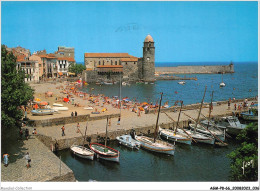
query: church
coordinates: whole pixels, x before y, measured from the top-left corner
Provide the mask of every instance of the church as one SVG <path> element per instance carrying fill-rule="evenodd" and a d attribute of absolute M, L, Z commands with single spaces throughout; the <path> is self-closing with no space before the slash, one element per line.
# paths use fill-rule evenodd
<path fill-rule="evenodd" d="M 84 63 L 86 67 L 86 71 L 83 72 L 83 79 L 89 83 L 96 82 L 115 82 L 120 80 L 125 81 L 133 82 L 138 81 L 153 82 L 155 79 L 154 75 L 155 71 L 155 50 L 154 41 L 151 35 L 147 35 L 144 40 L 143 49 L 143 57 L 139 58 L 128 54 L 129 53 L 84 53 Z"/>

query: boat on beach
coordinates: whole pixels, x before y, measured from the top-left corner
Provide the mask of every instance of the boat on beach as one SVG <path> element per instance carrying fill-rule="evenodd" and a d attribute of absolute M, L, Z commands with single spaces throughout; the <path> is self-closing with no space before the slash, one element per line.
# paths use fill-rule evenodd
<path fill-rule="evenodd" d="M 185 81 L 181 81 L 177 83 L 181 85 L 183 85 L 187 83 Z"/>
<path fill-rule="evenodd" d="M 93 107 L 84 107 L 84 109 L 89 110 L 93 110 Z"/>
<path fill-rule="evenodd" d="M 68 107 L 53 107 L 52 109 L 55 111 L 68 111 Z"/>
<path fill-rule="evenodd" d="M 59 107 L 63 107 L 63 104 L 55 103 L 53 103 L 53 106 Z"/>
<path fill-rule="evenodd" d="M 118 140 L 119 144 L 120 144 L 132 149 L 136 149 L 138 150 L 140 149 L 141 143 L 132 138 L 131 135 L 123 135 L 121 136 L 117 136 L 116 139 Z"/>
<path fill-rule="evenodd" d="M 32 109 L 31 114 L 37 116 L 52 115 L 54 114 L 54 110 L 52 109 L 36 109 L 38 110 L 33 110 Z"/>

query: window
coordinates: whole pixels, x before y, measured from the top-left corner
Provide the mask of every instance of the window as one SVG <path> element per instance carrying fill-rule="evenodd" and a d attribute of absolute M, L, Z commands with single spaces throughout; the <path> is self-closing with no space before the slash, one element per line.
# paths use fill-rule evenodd
<path fill-rule="evenodd" d="M 127 65 L 127 62 L 124 64 Z"/>
<path fill-rule="evenodd" d="M 117 65 L 117 61 L 115 61 L 115 65 Z"/>
<path fill-rule="evenodd" d="M 101 64 L 99 60 L 99 66 Z"/>
<path fill-rule="evenodd" d="M 103 66 L 104 64 L 104 59 L 103 61 Z"/>

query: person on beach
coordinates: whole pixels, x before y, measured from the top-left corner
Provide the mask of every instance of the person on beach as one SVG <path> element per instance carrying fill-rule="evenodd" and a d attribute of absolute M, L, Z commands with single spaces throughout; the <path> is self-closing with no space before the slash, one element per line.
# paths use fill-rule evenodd
<path fill-rule="evenodd" d="M 29 152 L 27 152 L 24 158 L 26 159 L 27 163 L 26 167 L 27 165 L 27 169 L 32 166 L 30 165 L 31 159 L 29 155 Z"/>
<path fill-rule="evenodd" d="M 235 102 L 234 106 L 234 110 L 237 110 L 237 106 Z"/>
<path fill-rule="evenodd" d="M 37 135 L 36 128 L 34 128 L 33 132 L 31 133 L 35 135 L 36 133 Z"/>
<path fill-rule="evenodd" d="M 29 137 L 29 131 L 26 127 L 25 133 L 25 137 L 28 141 Z"/>
<path fill-rule="evenodd" d="M 71 114 L 71 117 L 75 116 L 74 115 L 73 111 Z"/>
<path fill-rule="evenodd" d="M 75 116 L 77 116 L 77 111 L 75 111 Z"/>
<path fill-rule="evenodd" d="M 65 136 L 65 127 L 63 125 L 61 129 L 62 129 L 62 136 Z"/>
<path fill-rule="evenodd" d="M 21 128 L 19 132 L 20 138 L 22 141 L 23 134 L 23 130 Z"/>
<path fill-rule="evenodd" d="M 79 127 L 80 128 L 79 122 L 77 125 L 77 129 L 76 133 L 79 133 L 80 131 Z"/>
<path fill-rule="evenodd" d="M 3 157 L 4 162 L 4 166 L 7 167 L 8 165 L 9 159 L 9 155 L 8 154 L 4 154 Z"/>
<path fill-rule="evenodd" d="M 121 125 L 120 124 L 121 117 L 119 116 L 118 120 L 117 125 Z"/>

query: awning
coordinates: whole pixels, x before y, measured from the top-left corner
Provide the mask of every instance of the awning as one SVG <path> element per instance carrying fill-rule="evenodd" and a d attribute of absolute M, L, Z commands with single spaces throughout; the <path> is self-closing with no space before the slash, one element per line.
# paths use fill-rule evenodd
<path fill-rule="evenodd" d="M 68 71 L 68 75 L 74 75 L 75 76 L 77 74 L 69 72 Z"/>

